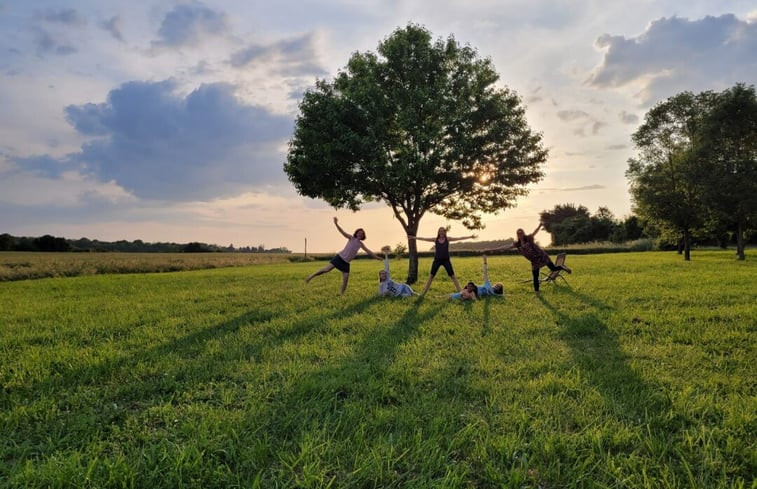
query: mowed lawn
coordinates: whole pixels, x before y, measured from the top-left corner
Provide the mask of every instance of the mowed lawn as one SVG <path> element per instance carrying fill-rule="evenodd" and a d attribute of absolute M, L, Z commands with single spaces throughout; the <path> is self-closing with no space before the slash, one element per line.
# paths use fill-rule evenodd
<path fill-rule="evenodd" d="M 672 253 L 656 252 L 569 256 L 569 284 L 543 285 L 540 297 L 532 293 L 529 262 L 518 256 L 489 257 L 490 277 L 505 284 L 506 298 L 464 303 L 444 299 L 453 286 L 442 270 L 424 298 L 390 299 L 375 297 L 380 261 L 356 259 L 346 295 L 337 297 L 341 277 L 336 270 L 305 284 L 303 278 L 326 262 L 271 264 L 172 273 L 99 275 L 0 283 L 0 487 L 109 487 L 490 488 L 756 488 L 757 467 L 757 252 L 750 250 L 744 263 L 736 261 L 733 251 L 694 251 L 691 263 Z M 481 281 L 480 258 L 452 258 L 461 281 Z M 406 275 L 407 260 L 393 260 L 392 273 L 398 280 Z M 430 259 L 421 259 L 419 290 L 429 271 Z"/>

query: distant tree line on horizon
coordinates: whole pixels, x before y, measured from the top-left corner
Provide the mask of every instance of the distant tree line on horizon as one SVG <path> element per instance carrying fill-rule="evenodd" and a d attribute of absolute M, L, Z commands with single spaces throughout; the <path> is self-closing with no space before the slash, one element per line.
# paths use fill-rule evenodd
<path fill-rule="evenodd" d="M 658 226 L 654 221 L 646 220 L 632 214 L 621 219 L 616 218 L 607 207 L 599 207 L 596 213 L 592 214 L 585 206 L 568 203 L 556 205 L 552 210 L 545 210 L 540 213 L 540 219 L 544 224 L 544 228 L 551 236 L 552 241 L 551 246 L 556 247 L 568 245 L 609 242 L 619 244 L 644 239 L 654 239 L 657 243 L 657 248 L 682 251 L 683 244 L 678 233 L 663 226 Z M 736 244 L 736 236 L 722 227 L 713 226 L 712 228 L 701 228 L 692 235 L 693 244 L 701 246 L 717 246 L 724 249 Z M 515 229 L 512 237 L 494 242 L 468 242 L 452 243 L 450 247 L 457 250 L 468 249 L 486 249 L 510 242 L 514 239 Z M 745 237 L 747 244 L 757 244 L 757 230 L 749 230 Z M 526 232 L 533 231 L 526 228 Z"/>
<path fill-rule="evenodd" d="M 4 232 L 0 237 L 0 251 L 56 252 L 149 252 L 160 253 L 165 252 L 182 253 L 223 252 L 246 253 L 292 253 L 285 247 L 267 249 L 264 245 L 236 247 L 232 244 L 225 246 L 195 242 L 184 243 L 162 242 L 151 243 L 140 240 L 129 241 L 121 240 L 111 242 L 81 238 L 76 240 L 53 236 L 48 234 L 38 237 L 17 237 Z"/>

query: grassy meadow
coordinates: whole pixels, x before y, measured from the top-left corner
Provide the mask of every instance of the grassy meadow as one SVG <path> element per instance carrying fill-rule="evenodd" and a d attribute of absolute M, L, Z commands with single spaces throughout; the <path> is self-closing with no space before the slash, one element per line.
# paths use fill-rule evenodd
<path fill-rule="evenodd" d="M 0 487 L 255 488 L 756 488 L 757 467 L 757 252 L 750 250 L 745 262 L 737 262 L 732 251 L 695 252 L 690 263 L 674 253 L 654 252 L 568 256 L 569 284 L 545 284 L 538 296 L 531 291 L 529 262 L 518 256 L 490 256 L 490 277 L 505 284 L 506 298 L 464 303 L 445 300 L 452 284 L 441 270 L 425 298 L 396 299 L 376 298 L 378 261 L 356 259 L 346 295 L 337 296 L 341 277 L 335 270 L 305 285 L 302 279 L 325 262 L 268 264 L 155 274 L 111 274 L 0 282 Z M 480 257 L 452 259 L 461 282 L 481 279 Z M 394 279 L 405 277 L 407 260 L 392 260 Z M 421 286 L 432 260 L 421 260 Z"/>

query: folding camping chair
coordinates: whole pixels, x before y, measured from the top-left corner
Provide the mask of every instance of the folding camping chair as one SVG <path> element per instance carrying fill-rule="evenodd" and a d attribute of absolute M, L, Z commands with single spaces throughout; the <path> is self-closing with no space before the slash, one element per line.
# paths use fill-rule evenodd
<path fill-rule="evenodd" d="M 563 270 L 559 269 L 554 271 L 550 271 L 550 273 L 543 276 L 540 280 L 541 283 L 545 283 L 550 282 L 555 283 L 559 277 L 561 279 L 567 284 L 567 280 L 565 278 L 562 274 Z M 556 255 L 554 263 L 557 266 L 563 266 L 565 262 L 566 257 L 566 253 L 560 253 Z"/>

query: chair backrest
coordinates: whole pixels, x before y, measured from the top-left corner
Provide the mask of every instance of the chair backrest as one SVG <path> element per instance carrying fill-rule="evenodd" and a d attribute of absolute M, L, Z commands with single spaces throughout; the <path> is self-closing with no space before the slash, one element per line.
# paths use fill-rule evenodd
<path fill-rule="evenodd" d="M 561 274 L 562 270 L 558 269 L 559 270 L 551 271 L 544 280 L 545 282 L 554 281 Z M 556 266 L 560 266 L 564 265 L 566 257 L 566 253 L 559 253 L 556 257 L 554 263 Z"/>

